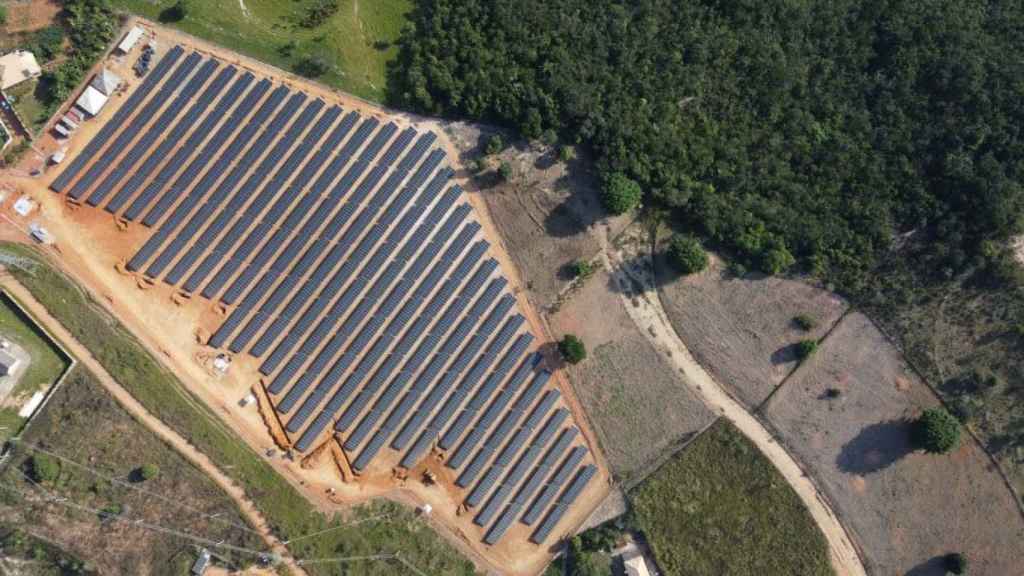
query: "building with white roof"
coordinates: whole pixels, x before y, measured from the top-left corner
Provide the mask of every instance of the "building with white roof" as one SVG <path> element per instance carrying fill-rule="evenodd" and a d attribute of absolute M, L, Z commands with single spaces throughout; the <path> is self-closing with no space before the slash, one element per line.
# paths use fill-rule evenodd
<path fill-rule="evenodd" d="M 145 31 L 141 26 L 133 26 L 118 45 L 117 50 L 125 54 L 129 52 L 143 35 L 144 35 Z"/>
<path fill-rule="evenodd" d="M 0 89 L 5 90 L 10 88 L 22 82 L 39 76 L 42 71 L 34 55 L 29 51 L 16 50 L 0 57 Z"/>
<path fill-rule="evenodd" d="M 122 83 L 121 78 L 106 68 L 102 68 L 94 77 L 90 85 L 106 96 L 111 96 Z"/>
<path fill-rule="evenodd" d="M 108 96 L 104 94 L 89 84 L 76 101 L 76 105 L 85 112 L 91 116 L 97 116 L 108 100 Z"/>

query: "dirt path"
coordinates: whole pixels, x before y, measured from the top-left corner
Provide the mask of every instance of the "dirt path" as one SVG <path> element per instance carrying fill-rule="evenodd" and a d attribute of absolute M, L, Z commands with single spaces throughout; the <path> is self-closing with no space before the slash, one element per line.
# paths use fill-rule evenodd
<path fill-rule="evenodd" d="M 113 378 L 82 344 L 77 341 L 44 307 L 35 300 L 31 293 L 4 271 L 0 277 L 0 286 L 14 295 L 57 338 L 61 341 L 74 356 L 95 375 L 102 385 L 124 409 L 208 476 L 236 502 L 240 512 L 261 536 L 273 553 L 277 555 L 293 574 L 306 576 L 305 571 L 300 567 L 284 545 L 273 536 L 266 520 L 237 484 L 225 474 L 205 455 L 148 411 L 123 388 Z"/>
<path fill-rule="evenodd" d="M 632 319 L 657 349 L 665 353 L 668 359 L 681 372 L 710 409 L 731 421 L 745 436 L 751 440 L 782 474 L 799 496 L 824 535 L 829 545 L 831 563 L 838 576 L 865 576 L 866 572 L 852 540 L 818 489 L 791 455 L 776 441 L 766 427 L 718 385 L 693 357 L 674 329 L 663 307 L 654 281 L 653 264 L 645 233 L 635 227 L 631 232 L 637 236 L 620 247 L 605 246 L 601 254 L 603 264 L 618 284 L 625 308 Z"/>

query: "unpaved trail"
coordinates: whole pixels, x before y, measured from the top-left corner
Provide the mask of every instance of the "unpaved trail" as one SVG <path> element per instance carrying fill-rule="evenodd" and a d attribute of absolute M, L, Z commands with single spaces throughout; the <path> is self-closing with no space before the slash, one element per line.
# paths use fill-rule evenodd
<path fill-rule="evenodd" d="M 5 271 L 0 274 L 0 285 L 12 294 L 85 366 L 94 374 L 100 383 L 126 411 L 208 476 L 227 494 L 235 501 L 240 512 L 260 535 L 273 553 L 277 555 L 293 574 L 307 576 L 306 572 L 300 567 L 285 546 L 274 537 L 265 518 L 245 494 L 243 489 L 224 473 L 204 454 L 151 413 L 117 382 L 80 342 L 36 300 L 31 293 Z"/>
<path fill-rule="evenodd" d="M 754 416 L 728 394 L 700 365 L 693 357 L 674 329 L 661 303 L 654 279 L 653 264 L 645 231 L 638 225 L 622 236 L 633 234 L 632 238 L 618 246 L 608 246 L 605 242 L 601 255 L 602 263 L 615 279 L 626 310 L 641 331 L 659 351 L 663 352 L 712 411 L 728 419 L 770 460 L 792 487 L 807 508 L 828 542 L 831 563 L 838 576 L 866 576 L 866 571 L 849 534 L 842 525 L 816 486 L 803 471 L 795 459 L 773 437 L 772 433 Z"/>

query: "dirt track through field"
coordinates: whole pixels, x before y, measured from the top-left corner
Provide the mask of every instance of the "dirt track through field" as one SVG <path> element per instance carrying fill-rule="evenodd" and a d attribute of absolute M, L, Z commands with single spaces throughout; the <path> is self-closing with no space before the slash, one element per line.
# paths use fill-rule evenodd
<path fill-rule="evenodd" d="M 300 567 L 284 545 L 273 536 L 267 522 L 257 508 L 246 496 L 243 489 L 236 484 L 214 464 L 211 460 L 147 410 L 116 381 L 82 344 L 77 341 L 40 303 L 35 300 L 31 293 L 4 271 L 0 277 L 0 285 L 18 298 L 41 323 L 64 344 L 73 355 L 94 374 L 101 384 L 126 411 L 208 476 L 227 494 L 235 501 L 241 514 L 256 530 L 273 553 L 277 555 L 293 574 L 306 576 L 306 572 Z"/>
<path fill-rule="evenodd" d="M 664 352 L 710 409 L 731 421 L 745 436 L 751 440 L 779 471 L 801 499 L 828 542 L 831 563 L 838 576 L 866 576 L 866 571 L 850 536 L 816 486 L 804 472 L 796 461 L 773 437 L 770 431 L 753 415 L 727 393 L 695 360 L 673 327 L 663 307 L 654 281 L 653 264 L 645 235 L 641 230 L 634 243 L 625 243 L 623 247 L 604 246 L 601 255 L 602 263 L 612 274 L 619 286 L 625 309 L 638 327 L 658 350 Z"/>

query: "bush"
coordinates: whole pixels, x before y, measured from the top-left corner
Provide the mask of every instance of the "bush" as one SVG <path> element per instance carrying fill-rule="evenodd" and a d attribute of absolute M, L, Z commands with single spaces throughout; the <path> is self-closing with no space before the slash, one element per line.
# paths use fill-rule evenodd
<path fill-rule="evenodd" d="M 806 339 L 799 342 L 796 347 L 796 355 L 799 360 L 803 361 L 811 357 L 816 351 L 818 347 L 818 342 L 813 339 Z"/>
<path fill-rule="evenodd" d="M 560 161 L 564 163 L 569 162 L 576 159 L 577 155 L 575 147 L 568 145 L 564 145 L 559 148 L 558 155 Z"/>
<path fill-rule="evenodd" d="M 805 314 L 800 314 L 793 318 L 793 323 L 799 328 L 804 331 L 810 331 L 817 327 L 817 320 L 812 316 Z"/>
<path fill-rule="evenodd" d="M 590 262 L 585 260 L 578 260 L 572 264 L 572 271 L 575 278 L 584 279 L 592 275 L 595 269 L 594 265 Z"/>
<path fill-rule="evenodd" d="M 147 481 L 155 478 L 159 475 L 160 471 L 159 467 L 156 464 L 148 463 L 140 467 L 138 471 L 139 476 L 143 481 Z"/>
<path fill-rule="evenodd" d="M 642 191 L 639 184 L 622 173 L 616 172 L 607 178 L 602 193 L 602 201 L 607 211 L 615 215 L 623 214 L 639 206 L 642 198 Z"/>
<path fill-rule="evenodd" d="M 513 170 L 511 164 L 507 162 L 501 162 L 499 169 L 499 173 L 503 181 L 507 182 L 511 180 L 513 175 Z"/>
<path fill-rule="evenodd" d="M 708 256 L 701 244 L 695 237 L 686 235 L 675 235 L 671 241 L 668 251 L 669 261 L 674 268 L 685 275 L 696 273 L 705 269 L 708 264 Z"/>
<path fill-rule="evenodd" d="M 315 28 L 321 25 L 337 12 L 339 8 L 338 0 L 318 0 L 306 8 L 305 12 L 300 24 L 303 28 Z"/>
<path fill-rule="evenodd" d="M 489 138 L 486 147 L 486 155 L 493 155 L 497 154 L 501 152 L 505 149 L 505 145 L 501 136 L 496 134 Z"/>
<path fill-rule="evenodd" d="M 963 575 L 967 573 L 968 561 L 965 555 L 961 553 L 949 553 L 944 559 L 943 563 L 946 570 L 950 573 L 957 575 Z"/>
<path fill-rule="evenodd" d="M 172 6 L 162 11 L 159 16 L 159 20 L 162 22 L 179 22 L 185 19 L 189 14 L 191 7 L 191 0 L 177 0 L 177 2 Z"/>
<path fill-rule="evenodd" d="M 7 10 L 6 6 L 0 5 L 0 25 L 5 25 L 7 22 Z"/>
<path fill-rule="evenodd" d="M 583 342 L 576 336 L 572 334 L 566 334 L 558 345 L 559 351 L 566 362 L 573 364 L 577 364 L 586 358 L 587 354 Z"/>
<path fill-rule="evenodd" d="M 50 61 L 61 52 L 64 38 L 63 30 L 58 26 L 50 26 L 37 31 L 34 35 L 29 48 L 37 57 L 40 61 L 45 62 Z"/>
<path fill-rule="evenodd" d="M 777 247 L 767 251 L 762 255 L 761 264 L 761 270 L 765 273 L 773 275 L 779 274 L 790 268 L 795 263 L 795 259 L 791 253 L 784 247 Z"/>
<path fill-rule="evenodd" d="M 921 416 L 912 426 L 912 440 L 916 446 L 930 453 L 943 454 L 948 453 L 959 445 L 961 430 L 961 424 L 953 415 L 943 408 L 931 408 L 924 411 Z"/>
<path fill-rule="evenodd" d="M 306 57 L 295 64 L 294 69 L 296 73 L 308 78 L 316 78 L 323 75 L 328 71 L 329 67 L 325 61 L 318 57 Z"/>
<path fill-rule="evenodd" d="M 60 474 L 61 467 L 59 461 L 45 454 L 37 453 L 30 458 L 29 465 L 29 472 L 31 477 L 36 481 L 42 483 L 52 483 L 56 481 Z"/>

